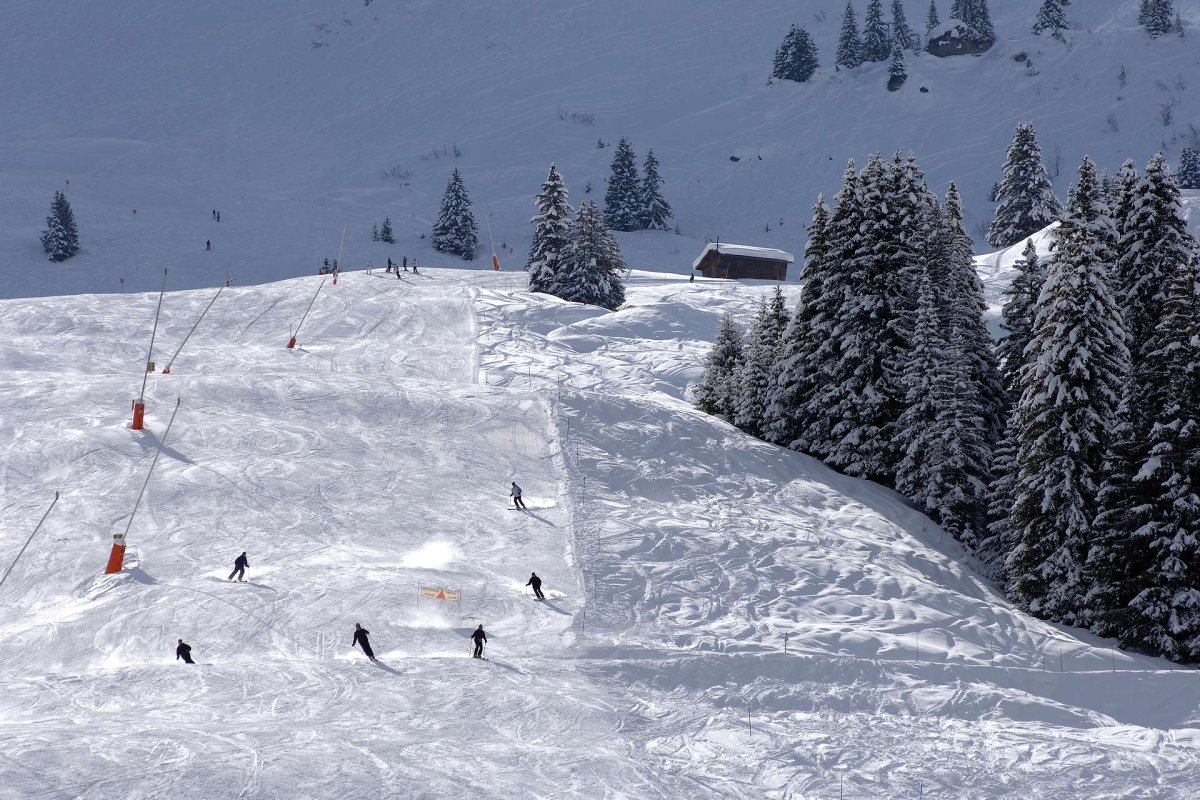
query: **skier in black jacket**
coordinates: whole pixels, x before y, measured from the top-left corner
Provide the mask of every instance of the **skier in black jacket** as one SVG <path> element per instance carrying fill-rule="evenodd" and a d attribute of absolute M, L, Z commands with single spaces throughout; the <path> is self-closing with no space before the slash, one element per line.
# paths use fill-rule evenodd
<path fill-rule="evenodd" d="M 535 599 L 540 600 L 544 600 L 545 598 L 541 590 L 542 580 L 533 572 L 529 581 L 525 586 L 531 586 L 535 595 Z"/>
<path fill-rule="evenodd" d="M 182 659 L 187 664 L 195 664 L 190 655 L 192 649 L 188 644 L 184 643 L 182 639 L 179 638 L 176 653 L 177 660 Z"/>
<path fill-rule="evenodd" d="M 369 631 L 364 628 L 357 622 L 356 627 L 352 643 L 352 647 L 356 645 L 360 646 L 365 655 L 372 661 L 376 660 L 372 649 L 368 640 Z"/>
<path fill-rule="evenodd" d="M 482 658 L 483 647 L 487 640 L 486 634 L 481 623 L 471 636 L 474 641 L 475 645 L 473 653 L 473 658 Z"/>
<path fill-rule="evenodd" d="M 232 581 L 235 575 L 237 575 L 239 581 L 244 581 L 244 571 L 249 566 L 246 552 L 244 552 L 234 560 L 234 569 L 231 573 L 228 579 Z"/>

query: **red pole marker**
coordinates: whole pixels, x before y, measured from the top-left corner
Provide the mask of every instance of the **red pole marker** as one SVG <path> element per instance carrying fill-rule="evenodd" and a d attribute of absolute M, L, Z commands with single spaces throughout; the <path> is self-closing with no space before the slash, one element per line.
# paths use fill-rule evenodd
<path fill-rule="evenodd" d="M 126 549 L 124 533 L 114 533 L 112 546 L 109 559 L 105 570 L 105 574 L 112 574 L 119 573 L 123 568 L 123 559 Z"/>
<path fill-rule="evenodd" d="M 134 430 L 143 430 L 145 407 L 145 403 L 135 400 L 132 402 L 133 412 L 133 419 L 131 427 Z"/>
<path fill-rule="evenodd" d="M 143 374 L 143 381 L 139 397 L 133 404 L 133 420 L 131 428 L 135 430 L 143 430 L 143 420 L 145 409 L 145 402 L 144 398 L 146 383 L 149 372 L 153 371 L 153 348 L 156 335 L 167 278 L 167 269 L 164 267 L 163 283 L 158 302 L 146 364 Z"/>

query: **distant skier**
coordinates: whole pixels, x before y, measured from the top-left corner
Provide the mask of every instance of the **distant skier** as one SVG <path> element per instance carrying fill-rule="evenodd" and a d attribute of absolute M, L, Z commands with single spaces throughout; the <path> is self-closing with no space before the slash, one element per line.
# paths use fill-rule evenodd
<path fill-rule="evenodd" d="M 180 639 L 179 638 L 176 653 L 177 660 L 182 659 L 187 664 L 195 664 L 190 655 L 191 651 L 191 647 Z"/>
<path fill-rule="evenodd" d="M 352 647 L 356 645 L 360 646 L 365 655 L 372 661 L 376 660 L 372 649 L 368 640 L 369 631 L 364 628 L 357 622 L 356 627 L 352 643 Z"/>
<path fill-rule="evenodd" d="M 408 271 L 407 268 L 407 256 L 404 256 L 402 261 L 403 269 L 406 273 Z"/>
<path fill-rule="evenodd" d="M 393 270 L 398 280 L 401 280 L 401 270 L 397 268 Z"/>
<path fill-rule="evenodd" d="M 484 645 L 487 641 L 487 636 L 481 623 L 471 636 L 475 644 L 473 654 L 473 658 L 482 658 L 482 654 Z"/>
<path fill-rule="evenodd" d="M 417 260 L 415 257 L 412 264 L 412 271 L 414 274 L 418 273 L 418 269 Z"/>
<path fill-rule="evenodd" d="M 526 507 L 522 499 L 522 489 L 514 481 L 512 484 L 512 488 L 510 494 L 514 501 L 514 508 L 526 509 Z"/>
<path fill-rule="evenodd" d="M 690 283 L 694 283 L 695 279 L 695 272 L 691 273 L 689 277 L 689 281 Z"/>
<path fill-rule="evenodd" d="M 373 268 L 373 264 L 372 260 L 369 259 L 367 265 L 367 275 L 371 275 L 372 273 Z"/>
<path fill-rule="evenodd" d="M 211 251 L 211 240 L 206 240 L 206 251 Z"/>
<path fill-rule="evenodd" d="M 217 211 L 214 209 L 212 212 L 212 219 L 215 221 L 217 217 Z"/>
<path fill-rule="evenodd" d="M 216 217 L 216 221 L 219 222 L 221 221 L 221 212 L 217 211 Z"/>
<path fill-rule="evenodd" d="M 393 272 L 394 267 L 393 266 L 393 262 L 389 256 L 387 260 L 387 265 L 386 272 L 389 273 Z"/>
<path fill-rule="evenodd" d="M 234 569 L 227 580 L 233 581 L 235 575 L 237 575 L 239 581 L 244 581 L 244 571 L 249 566 L 248 562 L 247 553 L 244 552 L 234 560 Z"/>
<path fill-rule="evenodd" d="M 542 580 L 533 572 L 529 581 L 525 586 L 531 586 L 535 595 L 535 599 L 544 601 L 545 597 L 541 590 Z"/>

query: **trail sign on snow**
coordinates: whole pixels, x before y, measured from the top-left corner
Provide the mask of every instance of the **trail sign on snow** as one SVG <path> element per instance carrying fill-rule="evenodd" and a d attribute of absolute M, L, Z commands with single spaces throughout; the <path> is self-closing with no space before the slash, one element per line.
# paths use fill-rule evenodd
<path fill-rule="evenodd" d="M 449 589 L 422 585 L 418 585 L 420 597 L 445 601 L 460 601 L 460 591 L 456 589 Z"/>

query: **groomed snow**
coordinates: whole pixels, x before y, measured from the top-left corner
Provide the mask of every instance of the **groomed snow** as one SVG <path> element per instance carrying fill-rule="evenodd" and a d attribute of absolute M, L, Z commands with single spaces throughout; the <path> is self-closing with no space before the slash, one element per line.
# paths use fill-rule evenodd
<path fill-rule="evenodd" d="M 0 593 L 0 798 L 334 797 L 809 798 L 1190 798 L 1200 783 L 1200 684 L 1195 671 L 1110 649 L 1110 642 L 1025 617 L 969 569 L 960 548 L 888 490 L 842 477 L 805 457 L 766 445 L 690 408 L 684 396 L 724 310 L 746 322 L 769 286 L 634 272 L 626 309 L 612 314 L 521 292 L 522 275 L 432 269 L 418 276 L 348 273 L 320 294 L 292 352 L 283 345 L 320 279 L 310 277 L 225 291 L 169 374 L 149 377 L 147 429 L 129 430 L 129 398 L 138 389 L 156 294 L 0 301 L 0 447 L 0 553 L 14 554 L 57 489 L 63 498 Z M 131 532 L 128 570 L 101 577 L 112 532 L 123 528 L 176 396 L 183 404 Z M 169 292 L 164 303 L 159 352 L 173 351 L 212 291 Z M 381 664 L 373 665 L 348 646 L 355 621 L 368 627 Z M 490 662 L 470 661 L 467 632 L 481 621 L 488 629 Z M 417 598 L 418 583 L 462 589 L 462 606 Z M 234 555 L 249 551 L 248 583 L 225 582 Z M 523 585 L 533 569 L 546 580 L 547 603 L 534 603 Z M 525 487 L 529 512 L 505 510 L 511 479 Z M 193 644 L 196 667 L 172 660 L 177 637 Z"/>

